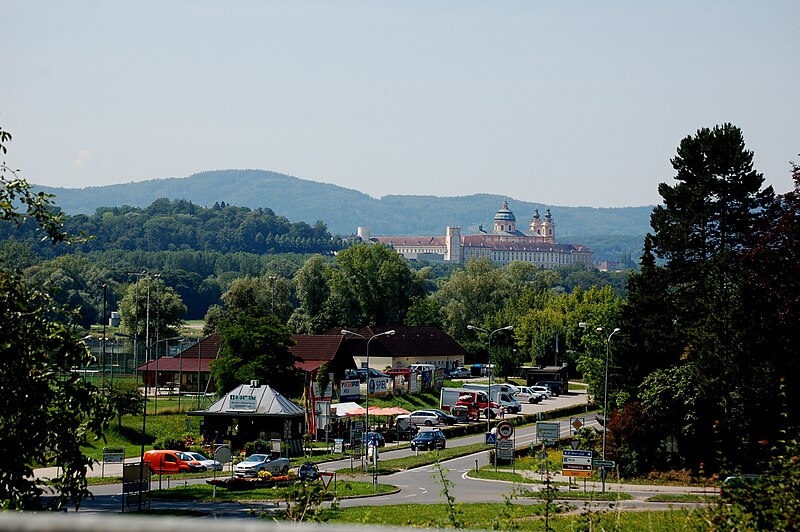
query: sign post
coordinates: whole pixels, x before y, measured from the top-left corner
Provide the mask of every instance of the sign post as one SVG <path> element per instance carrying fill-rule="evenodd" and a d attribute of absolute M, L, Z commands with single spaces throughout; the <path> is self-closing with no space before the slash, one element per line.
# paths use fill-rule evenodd
<path fill-rule="evenodd" d="M 562 465 L 562 475 L 570 477 L 590 477 L 592 473 L 592 458 L 593 452 L 584 450 L 563 450 Z"/>

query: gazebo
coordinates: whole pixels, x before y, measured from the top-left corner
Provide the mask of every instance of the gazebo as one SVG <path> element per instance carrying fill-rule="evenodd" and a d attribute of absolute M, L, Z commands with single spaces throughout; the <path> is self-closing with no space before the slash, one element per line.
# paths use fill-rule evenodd
<path fill-rule="evenodd" d="M 302 438 L 305 431 L 305 410 L 267 385 L 260 385 L 258 381 L 252 381 L 249 385 L 243 384 L 232 390 L 219 400 L 206 409 L 187 412 L 189 416 L 203 417 L 202 432 L 207 439 L 212 439 L 217 443 L 228 440 L 233 449 L 243 449 L 246 443 L 261 440 L 281 440 L 289 455 L 302 454 Z"/>

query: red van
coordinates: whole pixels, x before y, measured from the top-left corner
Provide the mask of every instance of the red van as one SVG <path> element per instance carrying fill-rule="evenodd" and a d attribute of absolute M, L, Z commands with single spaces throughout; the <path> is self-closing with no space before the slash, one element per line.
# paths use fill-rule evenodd
<path fill-rule="evenodd" d="M 145 452 L 144 457 L 144 463 L 148 465 L 151 471 L 155 473 L 162 473 L 171 474 L 183 472 L 201 472 L 206 470 L 206 467 L 186 453 L 174 450 L 150 450 Z"/>

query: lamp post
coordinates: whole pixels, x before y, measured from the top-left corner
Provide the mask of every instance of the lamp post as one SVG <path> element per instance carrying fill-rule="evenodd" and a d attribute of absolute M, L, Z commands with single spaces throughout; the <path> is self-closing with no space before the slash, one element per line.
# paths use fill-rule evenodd
<path fill-rule="evenodd" d="M 375 334 L 368 338 L 358 333 L 345 329 L 341 329 L 341 335 L 350 335 L 358 337 L 362 339 L 366 342 L 366 361 L 367 369 L 366 384 L 365 415 L 366 429 L 367 435 L 370 431 L 369 424 L 369 383 L 370 379 L 369 372 L 370 365 L 369 364 L 369 350 L 370 342 L 376 338 L 382 336 L 390 336 L 395 334 L 395 330 L 389 330 L 381 333 Z"/>
<path fill-rule="evenodd" d="M 610 341 L 613 335 L 621 331 L 621 328 L 615 328 L 608 336 L 606 340 L 606 348 L 607 346 L 605 364 L 604 387 L 604 399 L 603 414 L 604 418 L 602 440 L 602 460 L 605 461 L 606 457 L 606 443 L 607 425 L 609 417 L 608 414 L 608 373 L 610 349 Z M 605 488 L 606 470 L 604 465 L 601 470 L 602 488 L 602 492 L 605 492 Z M 603 332 L 603 327 L 597 327 L 595 331 Z"/>
<path fill-rule="evenodd" d="M 478 330 L 488 334 L 488 373 L 489 380 L 488 389 L 488 404 L 486 413 L 487 421 L 487 432 L 491 431 L 490 415 L 489 415 L 492 398 L 491 393 L 491 388 L 493 369 L 491 365 L 491 341 L 494 334 L 500 331 L 509 330 L 513 330 L 513 326 L 510 325 L 490 331 L 473 325 L 467 325 L 468 330 Z"/>
<path fill-rule="evenodd" d="M 146 407 L 148 392 L 148 382 L 147 373 L 145 373 L 144 383 L 145 383 L 144 403 L 143 414 L 141 441 L 140 464 L 140 487 L 143 481 L 144 461 L 143 461 L 146 433 L 146 427 L 147 407 Z M 183 337 L 178 336 L 162 339 L 147 345 L 146 347 L 147 359 L 147 370 L 149 370 L 149 354 L 152 347 L 159 343 L 181 338 Z M 139 499 L 139 510 L 141 510 L 141 496 Z"/>
<path fill-rule="evenodd" d="M 278 277 L 274 275 L 269 277 L 270 284 L 271 288 L 271 313 L 274 317 L 275 311 L 274 313 L 275 293 L 275 283 Z"/>

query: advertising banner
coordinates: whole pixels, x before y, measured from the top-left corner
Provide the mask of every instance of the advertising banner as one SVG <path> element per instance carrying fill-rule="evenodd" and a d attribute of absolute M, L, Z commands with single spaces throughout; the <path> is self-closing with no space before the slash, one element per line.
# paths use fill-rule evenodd
<path fill-rule="evenodd" d="M 344 380 L 340 381 L 340 401 L 358 401 L 360 398 L 360 382 L 357 378 L 352 380 Z"/>

